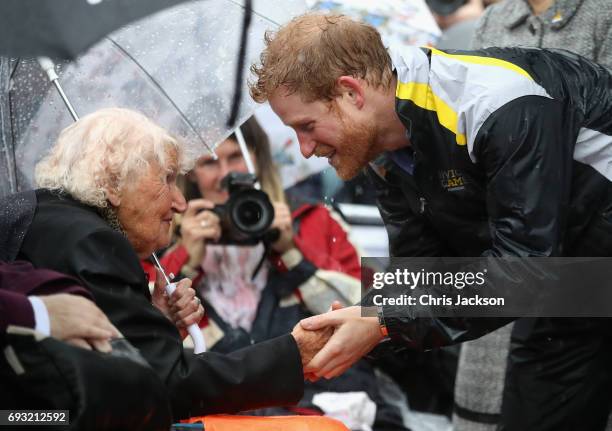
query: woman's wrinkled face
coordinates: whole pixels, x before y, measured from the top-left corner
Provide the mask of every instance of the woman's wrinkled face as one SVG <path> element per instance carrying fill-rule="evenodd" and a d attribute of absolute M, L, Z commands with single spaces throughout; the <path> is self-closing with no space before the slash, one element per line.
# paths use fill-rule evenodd
<path fill-rule="evenodd" d="M 174 213 L 183 213 L 186 209 L 186 202 L 183 195 L 177 186 L 176 181 L 179 169 L 176 152 L 172 151 L 167 159 L 167 166 L 162 167 L 156 162 L 151 162 L 144 175 L 134 178 L 126 184 L 120 195 L 120 203 L 116 207 L 119 221 L 126 233 L 128 239 L 140 258 L 146 258 L 154 251 L 167 246 L 171 239 L 171 226 Z"/>
<path fill-rule="evenodd" d="M 230 172 L 238 172 L 247 173 L 248 169 L 237 142 L 231 139 L 227 139 L 220 144 L 215 151 L 218 157 L 215 161 L 211 155 L 202 156 L 198 160 L 189 178 L 196 183 L 202 197 L 211 201 L 216 204 L 221 204 L 227 201 L 229 196 L 227 190 L 222 188 L 221 183 L 224 177 Z M 254 160 L 252 153 L 250 158 Z"/>

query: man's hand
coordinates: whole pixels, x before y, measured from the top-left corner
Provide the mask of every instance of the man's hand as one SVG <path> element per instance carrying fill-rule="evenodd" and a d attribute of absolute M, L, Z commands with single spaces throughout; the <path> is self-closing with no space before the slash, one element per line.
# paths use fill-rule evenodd
<path fill-rule="evenodd" d="M 197 323 L 201 320 L 204 315 L 204 309 L 199 300 L 195 295 L 195 291 L 191 286 L 192 281 L 187 278 L 183 279 L 176 284 L 176 289 L 169 298 L 165 290 L 166 283 L 164 278 L 159 269 L 156 269 L 156 279 L 152 299 L 153 305 L 161 311 L 168 319 L 172 321 L 179 330 L 183 339 L 187 334 L 186 329 L 190 324 Z"/>
<path fill-rule="evenodd" d="M 322 377 L 330 379 L 341 374 L 376 346 L 383 338 L 377 317 L 361 317 L 361 307 L 355 306 L 340 309 L 335 308 L 330 312 L 302 320 L 299 324 L 302 328 L 309 331 L 313 330 L 334 329 L 333 335 L 326 344 L 305 367 L 304 371 L 311 379 Z"/>
<path fill-rule="evenodd" d="M 292 335 L 296 341 L 301 357 L 303 367 L 304 366 L 309 363 L 319 350 L 323 348 L 333 333 L 333 328 L 324 328 L 320 330 L 307 331 L 303 329 L 299 323 L 293 328 Z"/>
<path fill-rule="evenodd" d="M 112 350 L 109 340 L 113 338 L 121 337 L 120 333 L 112 324 L 101 310 L 91 301 L 80 296 L 67 294 L 56 294 L 45 296 L 39 296 L 47 310 L 50 322 L 50 336 L 89 350 L 93 349 L 103 352 L 108 352 Z"/>

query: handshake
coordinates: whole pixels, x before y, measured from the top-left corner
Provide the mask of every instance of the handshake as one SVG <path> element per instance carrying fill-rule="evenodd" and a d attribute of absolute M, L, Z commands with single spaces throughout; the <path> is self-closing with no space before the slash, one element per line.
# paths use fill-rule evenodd
<path fill-rule="evenodd" d="M 377 317 L 362 317 L 360 305 L 343 308 L 338 302 L 334 302 L 329 312 L 302 320 L 294 328 L 292 332 L 300 351 L 305 378 L 311 381 L 315 381 L 322 377 L 329 379 L 339 376 L 343 373 L 362 357 L 373 349 L 384 337 L 381 331 Z"/>

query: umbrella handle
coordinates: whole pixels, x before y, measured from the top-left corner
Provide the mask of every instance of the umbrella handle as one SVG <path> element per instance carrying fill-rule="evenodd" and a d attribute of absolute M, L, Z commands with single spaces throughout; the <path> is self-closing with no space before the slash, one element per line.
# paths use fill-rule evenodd
<path fill-rule="evenodd" d="M 187 330 L 193 342 L 194 346 L 194 353 L 198 354 L 201 353 L 206 352 L 206 345 L 205 340 L 201 331 L 198 325 L 194 323 L 188 326 Z M 176 283 L 170 283 L 166 285 L 165 289 L 168 295 L 172 295 L 176 288 Z"/>

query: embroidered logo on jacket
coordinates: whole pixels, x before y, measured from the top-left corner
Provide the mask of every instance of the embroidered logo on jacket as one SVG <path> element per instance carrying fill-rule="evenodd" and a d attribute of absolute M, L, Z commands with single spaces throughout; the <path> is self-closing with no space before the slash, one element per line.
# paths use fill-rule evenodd
<path fill-rule="evenodd" d="M 438 173 L 441 186 L 447 191 L 456 191 L 463 190 L 465 185 L 468 184 L 468 181 L 459 170 L 455 169 L 448 169 L 450 170 L 440 171 Z"/>

